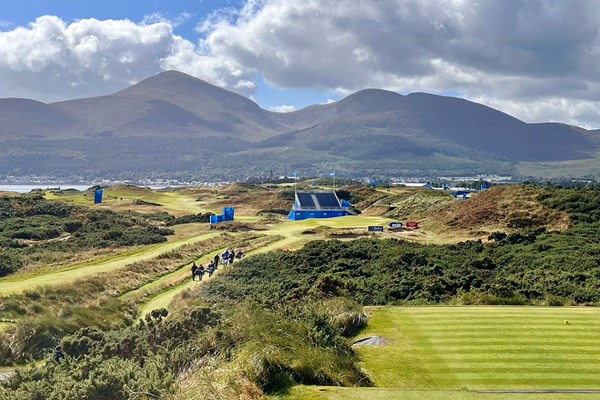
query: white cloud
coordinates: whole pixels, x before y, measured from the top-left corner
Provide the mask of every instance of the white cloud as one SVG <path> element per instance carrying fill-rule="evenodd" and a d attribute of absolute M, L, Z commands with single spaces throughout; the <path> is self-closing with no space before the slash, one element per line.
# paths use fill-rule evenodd
<path fill-rule="evenodd" d="M 296 107 L 293 105 L 281 105 L 277 106 L 273 106 L 269 107 L 269 110 L 272 111 L 280 113 L 284 113 L 296 111 Z"/>
<path fill-rule="evenodd" d="M 249 1 L 239 13 L 228 9 L 222 14 L 216 13 L 198 28 L 207 35 L 203 44 L 213 59 L 241 65 L 251 75 L 258 72 L 270 83 L 281 88 L 315 88 L 345 94 L 367 87 L 378 87 L 405 93 L 415 91 L 439 93 L 455 93 L 499 107 L 529 121 L 554 120 L 600 126 L 600 117 L 588 113 L 599 97 L 600 30 L 596 27 L 600 16 L 600 3 L 583 0 L 552 2 L 544 0 L 479 2 L 459 0 L 380 0 L 376 2 L 349 0 L 314 0 L 299 2 L 280 0 Z"/>
<path fill-rule="evenodd" d="M 148 25 L 156 23 L 163 22 L 167 23 L 174 27 L 179 26 L 190 20 L 190 19 L 194 17 L 194 14 L 185 12 L 173 17 L 168 17 L 163 15 L 159 13 L 155 13 L 145 16 L 142 23 Z"/>
<path fill-rule="evenodd" d="M 68 24 L 56 16 L 42 16 L 26 27 L 18 27 L 8 31 L 0 32 L 0 97 L 27 97 L 48 101 L 105 94 L 118 90 L 164 70 L 176 69 L 245 94 L 251 93 L 255 88 L 253 78 L 233 60 L 217 60 L 205 53 L 200 47 L 173 33 L 174 22 L 154 16 L 141 23 L 137 23 L 127 20 L 109 20 L 83 19 Z"/>
<path fill-rule="evenodd" d="M 370 86 L 406 93 L 417 91 L 457 95 L 495 107 L 527 121 L 556 121 L 600 127 L 600 116 L 597 112 L 600 93 L 600 33 L 597 22 L 600 18 L 600 3 L 586 0 L 557 1 L 537 0 L 491 1 L 439 0 L 309 0 L 298 2 L 283 0 L 247 0 L 241 9 L 227 8 L 215 12 L 197 27 L 205 39 L 194 43 L 173 33 L 173 27 L 190 17 L 186 14 L 171 19 L 155 14 L 141 22 L 86 19 L 68 23 L 51 16 L 42 16 L 28 26 L 0 31 L 0 97 L 17 95 L 49 100 L 54 96 L 73 97 L 102 94 L 119 89 L 163 70 L 176 69 L 248 96 L 256 92 L 258 75 L 274 87 L 311 89 L 344 95 Z"/>

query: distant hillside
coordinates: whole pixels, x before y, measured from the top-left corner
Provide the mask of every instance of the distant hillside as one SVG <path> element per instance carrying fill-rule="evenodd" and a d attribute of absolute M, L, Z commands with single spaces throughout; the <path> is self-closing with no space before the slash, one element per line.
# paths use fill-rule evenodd
<path fill-rule="evenodd" d="M 157 136 L 170 137 L 174 135 L 182 137 L 231 136 L 246 140 L 254 140 L 280 132 L 286 129 L 271 120 L 257 104 L 246 98 L 180 72 L 168 71 L 150 78 L 112 95 L 57 103 L 54 104 L 57 108 L 74 117 L 82 119 L 99 132 L 110 132 L 116 136 Z"/>
<path fill-rule="evenodd" d="M 296 131 L 266 140 L 267 145 L 287 145 L 304 143 L 313 149 L 328 148 L 341 155 L 358 150 L 354 157 L 373 158 L 401 153 L 422 154 L 440 153 L 449 155 L 470 156 L 467 158 L 490 157 L 515 161 L 548 161 L 589 158 L 598 148 L 599 135 L 580 128 L 554 123 L 528 124 L 494 109 L 462 99 L 419 93 L 415 93 L 405 96 L 383 90 L 369 89 L 355 93 L 334 104 L 313 107 L 276 117 L 278 122 L 295 127 Z M 368 142 L 368 146 L 360 145 Z"/>
<path fill-rule="evenodd" d="M 65 112 L 58 107 L 28 99 L 6 98 L 0 100 L 0 138 L 26 138 L 24 137 L 37 138 L 47 137 L 62 132 L 69 132 L 87 129 L 87 125 L 84 121 Z"/>
<path fill-rule="evenodd" d="M 293 113 L 275 113 L 264 110 L 251 100 L 180 72 L 167 71 L 111 95 L 47 104 L 25 99 L 0 99 L 0 170 L 13 175 L 37 174 L 92 178 L 178 177 L 182 179 L 242 179 L 250 175 L 283 174 L 296 170 L 303 174 L 323 174 L 335 170 L 347 177 L 372 176 L 413 176 L 468 175 L 491 173 L 514 175 L 521 162 L 557 162 L 592 159 L 600 149 L 600 132 L 554 123 L 528 124 L 491 108 L 462 99 L 419 93 L 406 95 L 375 89 L 362 90 L 332 104 L 311 106 Z M 581 169 L 583 176 L 594 169 L 590 167 Z M 528 166 L 527 170 L 537 171 L 535 166 Z"/>

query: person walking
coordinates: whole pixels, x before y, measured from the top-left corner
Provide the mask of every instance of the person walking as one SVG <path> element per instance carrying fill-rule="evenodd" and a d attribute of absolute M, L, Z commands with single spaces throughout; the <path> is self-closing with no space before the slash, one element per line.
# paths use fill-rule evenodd
<path fill-rule="evenodd" d="M 197 274 L 198 268 L 195 262 L 194 261 L 191 267 L 192 279 L 194 281 Z"/>
<path fill-rule="evenodd" d="M 60 360 L 65 358 L 63 357 L 65 357 L 61 346 L 59 345 L 55 347 L 55 351 L 54 358 L 55 362 L 60 363 Z"/>
<path fill-rule="evenodd" d="M 222 258 L 223 266 L 225 266 L 226 267 L 229 263 L 229 250 L 227 250 L 222 254 Z"/>
<path fill-rule="evenodd" d="M 202 281 L 203 276 L 205 272 L 204 266 L 201 263 L 196 272 L 199 277 L 199 281 Z"/>
<path fill-rule="evenodd" d="M 220 258 L 218 254 L 215 254 L 214 259 L 214 268 L 215 270 L 218 269 L 219 261 L 220 263 Z"/>

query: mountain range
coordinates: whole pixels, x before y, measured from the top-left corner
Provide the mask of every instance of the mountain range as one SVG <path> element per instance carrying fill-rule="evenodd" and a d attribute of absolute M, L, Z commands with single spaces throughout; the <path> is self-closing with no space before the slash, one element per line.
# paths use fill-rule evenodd
<path fill-rule="evenodd" d="M 332 104 L 314 105 L 294 112 L 276 113 L 262 109 L 252 100 L 180 72 L 166 71 L 111 95 L 46 104 L 30 99 L 0 99 L 0 175 L 48 175 L 63 177 L 112 178 L 178 177 L 184 179 L 241 179 L 250 175 L 264 175 L 271 171 L 280 174 L 297 170 L 305 174 L 319 174 L 335 170 L 348 177 L 369 176 L 423 176 L 492 173 L 517 175 L 519 164 L 593 159 L 600 149 L 600 132 L 557 123 L 528 124 L 497 110 L 464 99 L 421 93 L 402 94 L 378 89 L 362 90 Z"/>

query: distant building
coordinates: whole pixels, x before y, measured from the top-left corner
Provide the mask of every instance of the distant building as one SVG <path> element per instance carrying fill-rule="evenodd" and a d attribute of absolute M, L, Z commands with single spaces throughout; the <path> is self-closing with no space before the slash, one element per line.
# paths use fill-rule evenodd
<path fill-rule="evenodd" d="M 303 220 L 311 218 L 328 218 L 339 217 L 349 215 L 356 215 L 350 209 L 350 205 L 349 201 L 340 201 L 335 192 L 320 192 L 313 191 L 309 192 L 297 192 L 295 196 L 295 203 L 289 215 L 289 220 Z"/>

